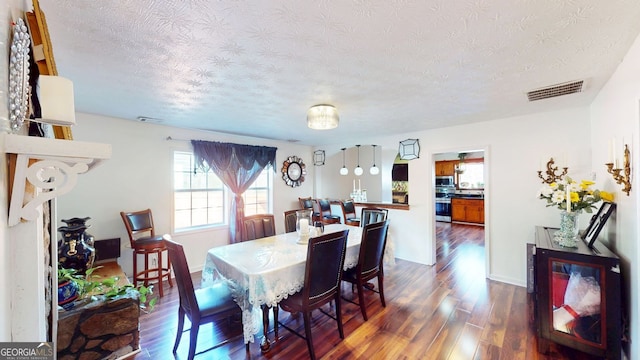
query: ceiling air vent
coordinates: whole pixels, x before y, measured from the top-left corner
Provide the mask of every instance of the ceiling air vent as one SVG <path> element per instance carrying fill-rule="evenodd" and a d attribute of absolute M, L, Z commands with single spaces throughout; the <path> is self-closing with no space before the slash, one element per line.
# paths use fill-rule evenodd
<path fill-rule="evenodd" d="M 584 83 L 583 79 L 579 81 L 570 82 L 559 84 L 553 85 L 548 87 L 535 90 L 528 92 L 527 94 L 529 101 L 534 101 L 565 95 L 581 92 L 583 89 Z"/>
<path fill-rule="evenodd" d="M 158 124 L 163 122 L 163 120 L 161 119 L 144 116 L 138 116 L 136 119 L 141 122 L 155 123 Z"/>

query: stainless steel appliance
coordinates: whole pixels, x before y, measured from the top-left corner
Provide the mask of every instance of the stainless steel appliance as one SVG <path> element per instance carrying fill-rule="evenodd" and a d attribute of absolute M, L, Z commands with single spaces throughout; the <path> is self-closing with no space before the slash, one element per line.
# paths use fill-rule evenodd
<path fill-rule="evenodd" d="M 436 185 L 435 196 L 435 207 L 436 221 L 447 222 L 451 222 L 451 198 L 455 192 L 455 186 L 449 185 L 451 186 Z"/>
<path fill-rule="evenodd" d="M 455 187 L 454 178 L 453 176 L 436 176 L 435 179 L 435 184 L 436 188 L 441 187 L 445 187 L 449 188 L 451 187 Z"/>

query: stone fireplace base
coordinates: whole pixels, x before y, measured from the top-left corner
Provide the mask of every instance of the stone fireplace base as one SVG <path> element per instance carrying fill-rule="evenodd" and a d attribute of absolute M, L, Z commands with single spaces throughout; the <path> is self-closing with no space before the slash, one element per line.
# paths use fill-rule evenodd
<path fill-rule="evenodd" d="M 140 313 L 139 300 L 136 293 L 115 299 L 93 301 L 83 306 L 76 305 L 75 309 L 60 312 L 58 321 L 57 348 L 58 360 L 75 359 L 116 359 L 139 349 L 139 317 Z"/>
<path fill-rule="evenodd" d="M 105 359 L 114 360 L 139 351 L 139 321 L 140 311 L 138 293 L 133 290 L 124 295 L 116 298 L 108 299 L 101 295 L 95 296 L 96 301 L 77 302 L 75 307 L 69 311 L 59 310 L 56 348 L 57 346 L 57 359 L 62 360 L 80 359 L 84 360 Z M 120 276 L 119 286 L 129 283 L 116 262 L 103 264 L 93 275 L 103 277 Z"/>

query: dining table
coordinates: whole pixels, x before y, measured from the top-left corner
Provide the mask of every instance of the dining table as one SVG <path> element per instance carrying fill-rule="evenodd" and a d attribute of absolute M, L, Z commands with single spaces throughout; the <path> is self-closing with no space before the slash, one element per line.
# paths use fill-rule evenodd
<path fill-rule="evenodd" d="M 301 241 L 297 232 L 290 232 L 243 242 L 215 247 L 208 250 L 202 274 L 202 287 L 210 286 L 217 281 L 225 281 L 229 285 L 233 298 L 242 310 L 243 333 L 245 343 L 254 342 L 254 338 L 262 327 L 263 335 L 260 346 L 262 352 L 267 352 L 271 346 L 268 338 L 269 318 L 269 309 L 277 306 L 281 300 L 303 289 L 308 245 L 308 241 Z M 349 229 L 344 265 L 345 270 L 356 266 L 358 262 L 362 228 L 343 224 L 332 224 L 324 226 L 324 234 Z"/>

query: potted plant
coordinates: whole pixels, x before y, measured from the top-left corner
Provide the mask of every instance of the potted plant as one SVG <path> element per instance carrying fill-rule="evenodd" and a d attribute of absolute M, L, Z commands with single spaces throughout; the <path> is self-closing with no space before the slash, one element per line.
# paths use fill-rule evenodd
<path fill-rule="evenodd" d="M 84 301 L 88 302 L 98 300 L 98 298 L 111 299 L 130 293 L 136 293 L 140 301 L 140 306 L 142 310 L 151 311 L 155 305 L 157 298 L 149 298 L 152 293 L 152 286 L 147 287 L 143 285 L 135 286 L 131 284 L 122 285 L 118 285 L 119 277 L 115 276 L 107 277 L 103 278 L 98 275 L 93 275 L 93 272 L 101 266 L 91 268 L 86 271 L 85 275 L 79 274 L 79 271 L 75 269 L 69 269 L 58 266 L 58 304 L 66 310 L 73 308 L 76 301 Z"/>

